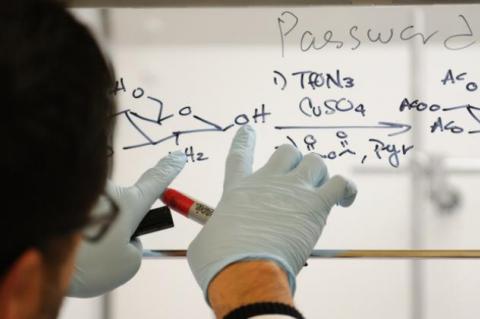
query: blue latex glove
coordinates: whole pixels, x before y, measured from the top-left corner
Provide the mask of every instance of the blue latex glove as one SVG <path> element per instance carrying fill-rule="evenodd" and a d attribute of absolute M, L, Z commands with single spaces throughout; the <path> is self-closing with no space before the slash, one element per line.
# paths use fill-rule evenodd
<path fill-rule="evenodd" d="M 70 286 L 69 296 L 78 297 L 91 297 L 103 294 L 123 284 L 135 275 L 140 266 L 142 258 L 142 246 L 139 240 L 131 241 L 131 237 L 142 220 L 153 204 L 161 195 L 165 189 L 183 168 L 186 162 L 186 155 L 181 152 L 174 152 L 159 161 L 156 166 L 146 171 L 133 187 L 120 187 L 111 183 L 107 183 L 106 191 L 118 205 L 120 209 L 120 214 L 100 242 L 96 243 L 82 242 L 76 260 L 74 276 Z M 106 211 L 108 203 L 102 195 L 92 213 Z"/>
<path fill-rule="evenodd" d="M 226 163 L 224 190 L 222 197 L 213 215 L 190 245 L 188 251 L 188 259 L 192 272 L 208 300 L 207 294 L 209 283 L 223 268 L 232 263 L 243 260 L 264 259 L 275 261 L 288 275 L 291 291 L 295 292 L 295 278 L 309 256 L 319 238 L 331 208 L 337 203 L 344 207 L 352 204 L 358 191 L 353 183 L 340 176 L 329 178 L 326 166 L 318 154 L 311 153 L 303 157 L 297 149 L 289 145 L 282 145 L 273 154 L 265 166 L 252 174 L 252 168 L 255 140 L 255 133 L 250 126 L 242 126 L 234 137 Z"/>

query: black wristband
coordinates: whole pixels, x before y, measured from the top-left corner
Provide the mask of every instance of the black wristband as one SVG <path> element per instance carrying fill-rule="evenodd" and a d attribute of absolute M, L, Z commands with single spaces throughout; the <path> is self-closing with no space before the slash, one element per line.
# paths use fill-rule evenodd
<path fill-rule="evenodd" d="M 299 311 L 293 307 L 289 305 L 283 303 L 271 302 L 260 302 L 252 304 L 245 305 L 235 309 L 226 315 L 223 319 L 246 319 L 250 318 L 254 316 L 271 314 L 275 314 L 288 315 L 295 318 L 300 319 L 305 319 Z"/>

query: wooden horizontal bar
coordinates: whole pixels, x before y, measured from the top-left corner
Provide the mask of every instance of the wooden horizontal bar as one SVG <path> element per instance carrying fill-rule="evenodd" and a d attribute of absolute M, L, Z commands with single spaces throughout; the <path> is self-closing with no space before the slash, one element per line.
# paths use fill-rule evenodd
<path fill-rule="evenodd" d="M 419 259 L 459 259 L 480 258 L 480 250 L 314 250 L 310 256 L 310 258 L 339 258 L 343 259 L 354 258 L 385 259 L 410 259 L 414 258 Z M 186 257 L 186 250 L 151 250 L 144 252 L 144 258 L 171 258 Z"/>
<path fill-rule="evenodd" d="M 447 0 L 221 0 L 164 0 L 64 0 L 70 7 L 85 7 L 120 8 L 129 7 L 133 8 L 150 7 L 224 7 L 247 6 L 293 6 L 316 5 L 345 5 L 349 6 L 354 5 L 421 5 L 444 4 L 468 4 L 479 3 L 475 0 L 465 0 L 461 1 Z"/>

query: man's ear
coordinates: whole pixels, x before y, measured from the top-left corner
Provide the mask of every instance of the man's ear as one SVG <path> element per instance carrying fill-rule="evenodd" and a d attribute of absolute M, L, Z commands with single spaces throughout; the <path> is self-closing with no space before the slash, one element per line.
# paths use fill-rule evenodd
<path fill-rule="evenodd" d="M 42 259 L 40 252 L 34 249 L 29 249 L 20 256 L 0 281 L 0 319 L 22 319 L 33 318 L 33 315 L 38 312 L 42 289 L 42 285 L 44 273 Z"/>

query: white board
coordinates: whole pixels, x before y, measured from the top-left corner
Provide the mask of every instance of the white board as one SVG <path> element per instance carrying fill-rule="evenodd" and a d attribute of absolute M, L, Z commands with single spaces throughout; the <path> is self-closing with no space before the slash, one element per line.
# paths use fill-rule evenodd
<path fill-rule="evenodd" d="M 480 130 L 480 89 L 474 89 L 480 82 L 480 67 L 475 64 L 480 48 L 478 6 L 430 8 L 417 12 L 410 7 L 370 8 L 331 7 L 282 9 L 253 8 L 249 9 L 117 10 L 113 16 L 114 34 L 111 48 L 118 78 L 119 113 L 115 149 L 115 180 L 126 184 L 132 183 L 142 172 L 170 151 L 181 149 L 191 155 L 187 166 L 173 186 L 213 206 L 221 195 L 224 162 L 231 138 L 241 124 L 248 122 L 257 130 L 256 168 L 260 167 L 279 144 L 286 143 L 295 144 L 303 152 L 314 151 L 325 156 L 331 172 L 345 174 L 358 182 L 360 193 L 356 205 L 349 212 L 339 209 L 332 214 L 331 223 L 342 220 L 338 227 L 344 228 L 353 222 L 359 230 L 337 239 L 337 225 L 330 227 L 322 238 L 323 246 L 328 245 L 331 237 L 333 246 L 351 247 L 353 243 L 370 247 L 408 248 L 409 243 L 402 222 L 409 213 L 408 204 L 391 203 L 401 207 L 382 213 L 393 199 L 408 196 L 408 192 L 395 190 L 395 186 L 413 159 L 438 154 L 445 157 L 479 157 L 478 134 L 467 132 Z M 146 242 L 154 248 L 184 248 L 199 228 L 188 221 L 176 218 L 177 231 L 151 236 Z M 385 223 L 392 226 L 391 240 L 366 239 L 360 223 L 381 219 L 377 214 L 385 216 Z M 376 176 L 384 181 L 369 183 L 351 172 L 366 171 L 375 168 L 386 170 Z M 471 115 L 467 108 L 450 110 L 454 107 L 471 104 Z M 280 128 L 286 126 L 302 126 L 298 129 Z M 396 210 L 399 220 L 393 223 Z M 448 75 L 454 79 L 442 82 Z M 383 42 L 375 41 L 380 35 Z M 403 127 L 387 127 L 395 124 Z"/>
<path fill-rule="evenodd" d="M 461 173 L 480 159 L 479 134 L 470 131 L 480 130 L 480 110 L 460 106 L 480 106 L 480 63 L 480 6 L 384 7 L 213 8 L 187 9 L 110 10 L 112 37 L 106 44 L 115 66 L 118 80 L 122 79 L 126 91 L 118 91 L 119 114 L 114 149 L 115 168 L 113 177 L 116 182 L 128 185 L 170 151 L 193 149 L 194 156 L 172 186 L 214 207 L 221 196 L 224 162 L 232 135 L 247 118 L 257 132 L 255 168 L 262 166 L 277 145 L 294 142 L 303 153 L 309 151 L 305 141 L 316 140 L 313 151 L 326 155 L 335 153 L 335 159 L 326 159 L 331 174 L 340 173 L 352 178 L 358 184 L 359 196 L 353 208 L 333 210 L 317 248 L 373 249 L 448 248 L 478 248 L 480 244 L 477 189 L 479 175 Z M 366 261 L 345 263 L 346 262 L 316 262 L 299 277 L 298 303 L 308 317 L 360 318 L 417 318 L 420 311 L 428 318 L 438 318 L 456 309 L 455 318 L 471 318 L 475 308 L 473 300 L 457 298 L 453 306 L 447 290 L 437 295 L 428 294 L 438 286 L 426 285 L 420 293 L 411 279 L 412 272 L 423 274 L 406 261 L 390 262 Z M 147 261 L 138 276 L 117 293 L 115 318 L 130 318 L 140 312 L 142 318 L 157 318 L 162 315 L 175 318 L 208 317 L 208 312 L 184 261 L 158 262 Z M 437 203 L 432 201 L 432 175 L 440 165 L 431 158 L 469 158 L 458 171 L 446 177 L 445 184 L 462 195 L 460 203 L 450 214 L 441 214 Z M 153 249 L 185 249 L 201 227 L 180 216 L 174 216 L 176 228 L 143 237 L 144 246 Z M 429 282 L 441 273 L 442 282 L 454 285 L 466 295 L 480 282 L 478 273 L 469 273 L 469 281 L 458 282 L 458 269 L 454 267 L 450 277 L 441 271 L 429 272 Z M 321 85 L 321 76 L 316 77 L 319 87 L 301 86 L 301 70 L 341 77 L 340 84 Z M 427 103 L 427 110 L 399 109 L 404 99 Z M 390 158 L 387 151 L 374 150 L 379 141 L 404 152 Z M 314 116 L 307 103 L 299 104 L 306 96 L 322 109 L 322 115 Z M 346 110 L 352 102 L 353 110 L 334 112 L 324 106 L 340 100 L 339 109 Z M 269 114 L 254 121 L 252 117 L 263 105 Z M 278 126 L 322 126 L 309 129 L 277 129 Z M 190 130 L 211 129 L 219 126 L 217 131 L 186 133 Z M 355 110 L 361 103 L 365 111 L 364 116 Z M 173 116 L 158 122 L 160 104 L 162 108 L 161 117 Z M 454 79 L 443 82 L 450 69 Z M 387 128 L 385 123 L 396 123 L 402 127 Z M 374 41 L 380 32 L 384 43 Z M 348 148 L 354 151 L 338 156 Z"/>

